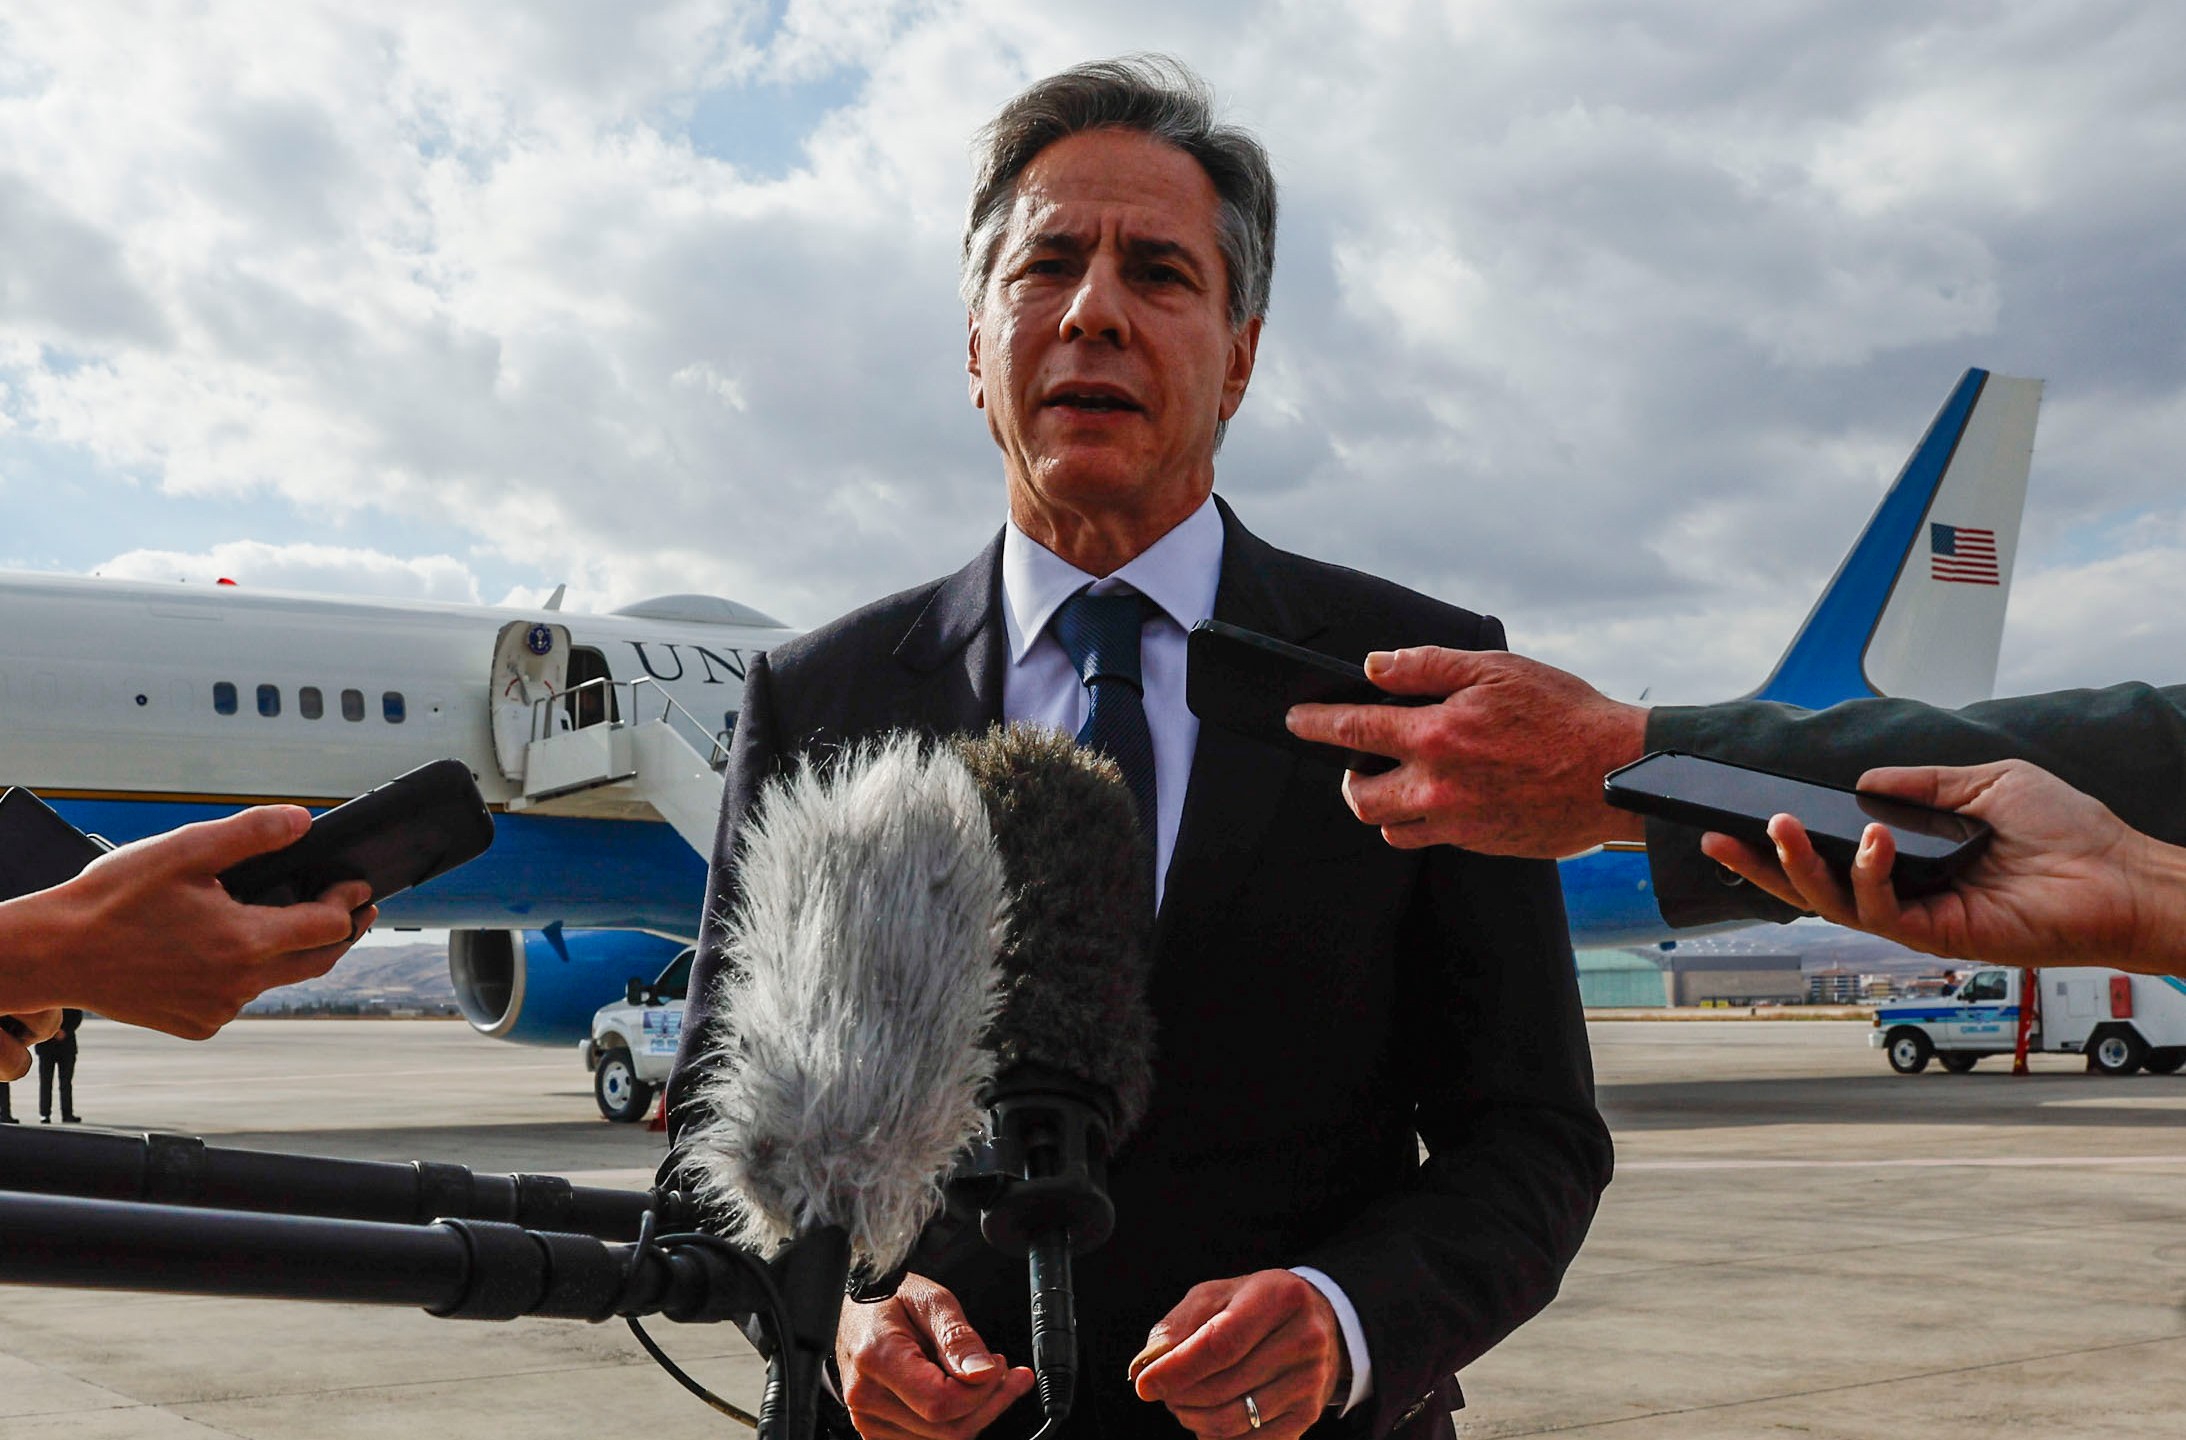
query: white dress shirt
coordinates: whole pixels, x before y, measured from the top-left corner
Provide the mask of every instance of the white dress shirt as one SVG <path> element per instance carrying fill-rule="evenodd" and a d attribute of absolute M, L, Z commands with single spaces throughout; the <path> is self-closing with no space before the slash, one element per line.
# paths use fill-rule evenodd
<path fill-rule="evenodd" d="M 1156 905 L 1160 904 L 1182 814 L 1200 722 L 1185 705 L 1186 634 L 1193 625 L 1212 616 L 1225 542 L 1220 514 L 1211 499 L 1112 575 L 1097 578 L 1079 569 L 1028 537 L 1012 522 L 1005 527 L 1002 558 L 1003 609 L 1010 659 L 1004 678 L 1002 712 L 1006 723 L 1035 723 L 1075 736 L 1091 706 L 1088 692 L 1049 623 L 1065 599 L 1088 587 L 1098 595 L 1129 588 L 1151 600 L 1160 611 L 1142 630 L 1141 661 L 1144 701 L 1154 756 L 1156 796 Z M 1342 1408 L 1347 1411 L 1371 1393 L 1371 1367 L 1358 1314 L 1334 1279 L 1308 1266 L 1293 1271 L 1316 1287 L 1335 1309 L 1354 1376 Z"/>

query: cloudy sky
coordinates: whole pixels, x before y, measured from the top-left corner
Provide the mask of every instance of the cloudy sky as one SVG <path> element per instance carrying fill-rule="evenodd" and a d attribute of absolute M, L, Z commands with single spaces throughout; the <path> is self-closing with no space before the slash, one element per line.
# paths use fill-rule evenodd
<path fill-rule="evenodd" d="M 570 584 L 572 609 L 670 591 L 715 590 L 803 624 L 960 564 L 1001 519 L 998 467 L 965 391 L 953 265 L 973 128 L 1027 80 L 1080 59 L 1159 48 L 1192 62 L 1272 148 L 1286 195 L 1273 310 L 1253 391 L 1221 459 L 1219 485 L 1263 535 L 1505 616 L 1514 641 L 1626 695 L 1712 699 L 1758 682 L 1959 372 L 1970 364 L 2049 381 L 2000 690 L 2186 674 L 2186 9 L 2166 0 L 1982 0 L 1921 4 L 1112 0 L 1098 7 L 1009 0 L 437 0 L 416 4 L 11 2 L 0 14 L 0 566 L 501 602 Z"/>

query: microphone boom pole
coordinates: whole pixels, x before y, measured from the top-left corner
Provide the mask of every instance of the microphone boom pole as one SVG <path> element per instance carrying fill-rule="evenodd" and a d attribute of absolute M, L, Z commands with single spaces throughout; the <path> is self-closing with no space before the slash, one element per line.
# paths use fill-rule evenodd
<path fill-rule="evenodd" d="M 0 1195 L 0 1283 L 291 1300 L 413 1306 L 445 1318 L 504 1320 L 527 1315 L 601 1322 L 616 1316 L 660 1315 L 682 1322 L 746 1321 L 776 1305 L 775 1285 L 757 1260 L 709 1237 L 672 1237 L 655 1245 L 616 1244 L 577 1234 L 537 1231 L 499 1222 L 455 1220 L 415 1225 L 200 1209 L 11 1193 Z"/>
<path fill-rule="evenodd" d="M 574 1185 L 555 1175 L 477 1173 L 459 1165 L 434 1162 L 374 1162 L 209 1146 L 197 1136 L 36 1130 L 19 1127 L 0 1131 L 0 1191 L 411 1224 L 454 1218 L 501 1221 L 538 1230 L 587 1234 L 610 1240 L 635 1240 L 647 1212 L 670 1200 L 669 1195 Z M 665 1228 L 682 1228 L 682 1220 L 663 1213 L 659 1222 Z"/>

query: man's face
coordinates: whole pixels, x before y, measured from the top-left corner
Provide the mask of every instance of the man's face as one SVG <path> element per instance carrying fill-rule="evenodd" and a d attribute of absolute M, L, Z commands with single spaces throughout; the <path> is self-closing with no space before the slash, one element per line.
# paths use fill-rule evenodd
<path fill-rule="evenodd" d="M 1251 375 L 1260 321 L 1233 331 L 1227 320 L 1227 273 L 1218 242 L 1218 198 L 1210 180 L 1190 155 L 1142 133 L 1110 130 L 1077 134 L 1046 147 L 1024 171 L 969 340 L 970 393 L 1003 453 L 1014 507 L 1052 515 L 1136 517 L 1153 525 L 1148 543 L 1195 508 L 1212 487 L 1216 426 L 1237 410 Z"/>

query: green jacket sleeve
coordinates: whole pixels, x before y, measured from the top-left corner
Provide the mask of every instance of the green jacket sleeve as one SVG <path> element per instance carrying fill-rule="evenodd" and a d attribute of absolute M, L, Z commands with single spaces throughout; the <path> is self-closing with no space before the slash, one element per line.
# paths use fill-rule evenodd
<path fill-rule="evenodd" d="M 2186 843 L 2186 688 L 2129 683 L 2103 689 L 2066 691 L 1985 701 L 1955 711 L 1892 698 L 1851 701 L 1820 712 L 1756 700 L 1701 707 L 1660 707 L 1651 712 L 1645 738 L 1649 750 L 1676 750 L 1849 787 L 1868 769 L 1884 765 L 1974 765 L 2012 757 L 2028 760 L 2100 800 L 2134 828 L 2171 843 Z M 1699 852 L 1700 831 L 1650 819 L 1647 840 L 1655 894 L 1666 921 L 1680 927 L 1743 919 L 1789 920 L 1796 912 L 1709 861 Z"/>

